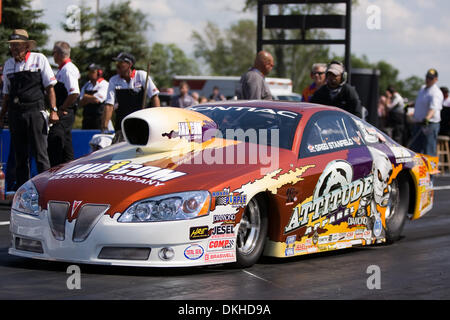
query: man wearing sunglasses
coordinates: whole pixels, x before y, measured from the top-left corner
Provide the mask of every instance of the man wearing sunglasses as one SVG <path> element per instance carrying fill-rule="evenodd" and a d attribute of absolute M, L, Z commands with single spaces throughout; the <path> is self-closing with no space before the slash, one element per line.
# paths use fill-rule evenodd
<path fill-rule="evenodd" d="M 428 69 L 425 79 L 425 85 L 423 85 L 418 94 L 415 102 L 413 119 L 415 123 L 412 134 L 412 140 L 410 144 L 411 149 L 416 152 L 436 156 L 436 150 L 437 138 L 440 127 L 441 115 L 440 117 L 443 101 L 443 95 L 440 89 L 437 85 L 438 79 L 438 72 L 434 69 Z"/>
<path fill-rule="evenodd" d="M 347 82 L 347 73 L 343 64 L 339 61 L 331 61 L 326 70 L 326 84 L 317 90 L 310 99 L 310 102 L 337 107 L 347 111 L 361 118 L 362 116 L 362 108 L 360 99 L 356 89 Z"/>
<path fill-rule="evenodd" d="M 311 70 L 310 76 L 313 81 L 313 83 L 307 87 L 302 91 L 302 101 L 307 102 L 309 102 L 311 98 L 315 91 L 319 89 L 321 86 L 325 84 L 326 80 L 325 74 L 326 74 L 327 65 L 323 63 L 314 63 Z"/>

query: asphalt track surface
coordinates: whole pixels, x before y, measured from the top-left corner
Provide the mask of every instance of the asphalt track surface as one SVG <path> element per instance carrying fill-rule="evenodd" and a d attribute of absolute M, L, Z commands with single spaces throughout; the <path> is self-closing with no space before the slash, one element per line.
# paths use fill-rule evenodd
<path fill-rule="evenodd" d="M 151 299 L 184 301 L 184 300 L 288 300 L 321 299 L 375 299 L 380 300 L 403 299 L 450 299 L 450 177 L 440 177 L 435 180 L 435 202 L 433 210 L 419 220 L 406 223 L 402 239 L 394 244 L 343 250 L 284 259 L 264 258 L 254 266 L 243 270 L 230 268 L 225 265 L 213 267 L 162 269 L 81 265 L 81 289 L 68 289 L 67 285 L 69 264 L 65 263 L 34 260 L 12 256 L 7 253 L 10 239 L 9 228 L 9 207 L 0 207 L 0 299 L 65 300 L 91 299 L 134 300 Z M 380 273 L 380 288 L 369 289 L 367 285 L 372 275 L 371 266 L 378 266 Z"/>

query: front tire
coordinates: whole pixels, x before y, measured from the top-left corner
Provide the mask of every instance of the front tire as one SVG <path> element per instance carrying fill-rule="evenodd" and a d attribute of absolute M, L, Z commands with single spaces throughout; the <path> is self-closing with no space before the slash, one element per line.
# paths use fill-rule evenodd
<path fill-rule="evenodd" d="M 391 190 L 388 205 L 386 209 L 386 239 L 388 243 L 392 243 L 395 241 L 399 240 L 406 220 L 409 202 L 409 183 L 404 177 L 400 177 L 394 180 L 391 185 Z"/>
<path fill-rule="evenodd" d="M 249 267 L 256 263 L 262 254 L 264 248 L 268 226 L 268 222 L 267 211 L 264 199 L 262 196 L 258 196 L 251 199 L 248 204 L 241 219 L 237 235 L 236 252 L 236 262 L 237 266 L 245 268 L 245 267 Z"/>

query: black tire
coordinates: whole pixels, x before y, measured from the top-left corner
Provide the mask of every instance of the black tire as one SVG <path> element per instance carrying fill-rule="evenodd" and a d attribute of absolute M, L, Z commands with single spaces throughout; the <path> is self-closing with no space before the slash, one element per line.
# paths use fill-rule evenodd
<path fill-rule="evenodd" d="M 264 249 L 268 227 L 268 218 L 266 205 L 263 196 L 258 196 L 251 199 L 248 204 L 241 219 L 236 240 L 236 266 L 242 268 L 250 267 L 256 263 L 262 254 Z"/>
<path fill-rule="evenodd" d="M 395 241 L 399 240 L 406 220 L 409 202 L 409 184 L 406 178 L 403 176 L 396 179 L 392 182 L 390 194 L 389 201 L 386 211 L 386 239 L 388 243 L 392 243 Z"/>

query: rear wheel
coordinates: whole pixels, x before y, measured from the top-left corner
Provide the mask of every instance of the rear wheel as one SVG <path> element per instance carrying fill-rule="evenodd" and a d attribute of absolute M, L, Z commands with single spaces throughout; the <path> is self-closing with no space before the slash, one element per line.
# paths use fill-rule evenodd
<path fill-rule="evenodd" d="M 406 220 L 409 202 L 409 185 L 407 179 L 401 177 L 392 181 L 389 200 L 386 210 L 385 218 L 386 220 L 386 239 L 389 244 L 399 239 L 404 226 Z"/>
<path fill-rule="evenodd" d="M 268 220 L 266 206 L 263 198 L 258 196 L 251 199 L 248 204 L 241 219 L 237 235 L 236 252 L 237 266 L 242 267 L 249 267 L 256 263 L 263 251 L 268 227 Z"/>

